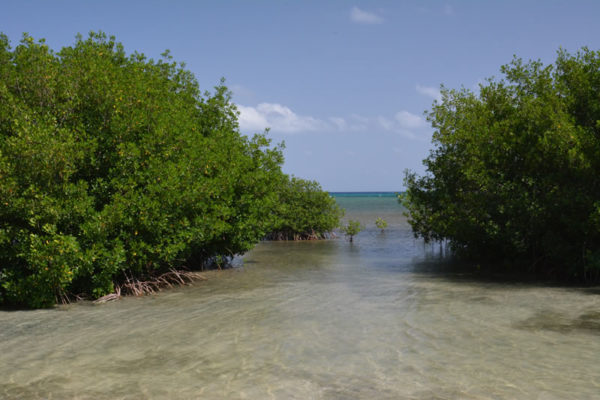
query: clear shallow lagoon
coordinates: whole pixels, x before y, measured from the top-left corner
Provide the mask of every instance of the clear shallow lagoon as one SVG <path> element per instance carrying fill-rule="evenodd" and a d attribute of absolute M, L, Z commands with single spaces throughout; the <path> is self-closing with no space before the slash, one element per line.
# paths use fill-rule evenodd
<path fill-rule="evenodd" d="M 562 288 L 484 280 L 466 273 L 451 272 L 436 246 L 426 246 L 414 239 L 393 194 L 379 197 L 337 196 L 349 218 L 358 219 L 368 227 L 351 244 L 343 239 L 312 242 L 263 242 L 239 261 L 239 268 L 208 273 L 209 281 L 143 298 L 129 298 L 103 305 L 80 303 L 48 310 L 0 312 L 0 399 L 465 399 L 600 399 L 600 288 Z M 390 226 L 383 234 L 373 225 L 376 217 L 386 218 Z"/>

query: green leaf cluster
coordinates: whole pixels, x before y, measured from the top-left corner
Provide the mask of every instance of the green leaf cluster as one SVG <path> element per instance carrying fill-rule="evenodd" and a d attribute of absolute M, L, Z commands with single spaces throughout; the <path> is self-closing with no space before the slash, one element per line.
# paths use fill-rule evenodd
<path fill-rule="evenodd" d="M 423 176 L 407 171 L 405 181 L 408 190 L 401 200 L 407 208 L 414 234 L 428 240 L 447 240 L 457 254 L 474 259 L 492 261 L 504 267 L 568 278 L 574 277 L 590 281 L 600 278 L 600 53 L 585 48 L 573 55 L 561 50 L 554 65 L 544 65 L 538 61 L 524 62 L 518 58 L 501 68 L 505 79 L 498 80 L 490 79 L 475 93 L 465 89 L 455 90 L 442 89 L 442 101 L 435 103 L 427 117 L 435 130 L 433 137 L 434 148 L 424 163 L 428 172 Z"/>
<path fill-rule="evenodd" d="M 348 238 L 350 242 L 353 242 L 353 237 L 359 233 L 365 228 L 363 226 L 359 221 L 355 220 L 349 220 L 345 225 L 341 225 L 340 227 L 340 231 Z"/>
<path fill-rule="evenodd" d="M 316 182 L 293 177 L 285 178 L 278 192 L 279 196 L 278 205 L 274 211 L 274 230 L 267 235 L 267 239 L 282 240 L 295 240 L 318 239 L 324 238 L 339 225 L 340 219 L 343 215 L 343 211 L 338 205 L 334 198 L 322 190 L 321 186 Z"/>
<path fill-rule="evenodd" d="M 388 226 L 388 222 L 380 217 L 379 217 L 375 220 L 375 224 L 378 229 L 381 229 L 382 233 Z"/>
<path fill-rule="evenodd" d="M 194 76 L 167 55 L 156 61 L 136 52 L 127 56 L 122 45 L 103 33 L 91 33 L 87 39 L 78 36 L 74 45 L 55 52 L 43 42 L 26 35 L 13 50 L 7 37 L 0 34 L 0 304 L 46 307 L 69 295 L 100 297 L 115 290 L 113 285 L 127 278 L 141 278 L 182 266 L 197 268 L 243 253 L 276 228 L 281 230 L 281 209 L 288 207 L 288 225 L 305 232 L 307 223 L 296 224 L 290 211 L 295 207 L 303 210 L 321 206 L 335 214 L 328 197 L 317 185 L 290 178 L 281 172 L 282 156 L 281 146 L 273 146 L 264 134 L 249 138 L 240 134 L 237 119 L 238 113 L 223 82 L 212 92 L 202 93 Z M 316 231 L 328 227 L 324 221 L 309 227 Z"/>

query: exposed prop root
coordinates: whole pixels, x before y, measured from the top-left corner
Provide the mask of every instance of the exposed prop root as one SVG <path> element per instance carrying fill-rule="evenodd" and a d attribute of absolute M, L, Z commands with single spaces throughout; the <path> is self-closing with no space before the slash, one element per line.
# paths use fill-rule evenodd
<path fill-rule="evenodd" d="M 119 286 L 115 286 L 115 292 L 102 297 L 94 301 L 94 303 L 104 303 L 118 299 L 125 295 L 142 296 L 156 293 L 164 288 L 172 288 L 176 286 L 189 284 L 195 281 L 208 279 L 199 272 L 185 271 L 172 269 L 160 275 L 144 281 L 130 277 L 126 275 L 126 281 Z"/>
<path fill-rule="evenodd" d="M 282 231 L 283 232 L 273 232 L 269 234 L 265 237 L 265 240 L 278 241 L 286 241 L 291 240 L 295 241 L 310 240 L 317 240 L 334 238 L 336 237 L 335 233 L 331 232 L 320 233 L 313 230 L 314 231 L 302 233 L 294 233 Z"/>
<path fill-rule="evenodd" d="M 56 293 L 58 294 L 55 294 L 55 303 L 65 305 L 70 304 L 73 302 L 84 300 L 86 297 L 80 294 L 69 294 L 65 293 L 61 288 L 61 290 Z"/>
<path fill-rule="evenodd" d="M 101 297 L 95 300 L 94 303 L 99 304 L 105 303 L 111 301 L 117 300 L 121 298 L 121 288 L 118 286 L 115 287 L 115 292 Z"/>

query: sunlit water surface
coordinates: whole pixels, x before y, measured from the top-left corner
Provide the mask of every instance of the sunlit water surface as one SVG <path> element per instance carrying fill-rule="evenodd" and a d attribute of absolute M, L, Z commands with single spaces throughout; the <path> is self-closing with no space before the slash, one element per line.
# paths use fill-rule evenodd
<path fill-rule="evenodd" d="M 209 281 L 147 297 L 129 298 L 103 305 L 80 303 L 49 310 L 0 312 L 0 399 L 504 399 L 600 399 L 600 291 L 596 288 L 562 288 L 493 281 L 449 270 L 436 246 L 426 246 L 414 239 L 394 197 L 342 197 L 337 200 L 347 208 L 347 217 L 361 220 L 367 227 L 351 244 L 342 238 L 315 242 L 265 242 L 244 257 L 237 268 L 209 273 Z M 376 217 L 385 218 L 391 226 L 383 233 L 373 226 Z"/>

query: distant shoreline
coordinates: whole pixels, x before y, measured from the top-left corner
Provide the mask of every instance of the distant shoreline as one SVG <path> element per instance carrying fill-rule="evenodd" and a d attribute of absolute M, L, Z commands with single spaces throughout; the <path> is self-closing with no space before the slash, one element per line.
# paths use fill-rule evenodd
<path fill-rule="evenodd" d="M 384 191 L 386 192 L 329 192 L 330 195 L 334 197 L 396 197 L 402 191 L 390 192 Z"/>

